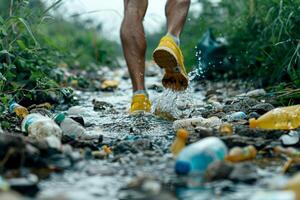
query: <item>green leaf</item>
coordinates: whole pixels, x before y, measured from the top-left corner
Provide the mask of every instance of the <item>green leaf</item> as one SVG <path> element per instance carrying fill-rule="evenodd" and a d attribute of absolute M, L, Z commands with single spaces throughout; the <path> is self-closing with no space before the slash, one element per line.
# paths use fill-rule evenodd
<path fill-rule="evenodd" d="M 25 44 L 22 40 L 18 40 L 16 41 L 21 50 L 25 50 L 27 48 Z"/>
<path fill-rule="evenodd" d="M 18 19 L 25 27 L 27 31 L 33 40 L 36 46 L 40 45 L 39 44 L 36 39 L 27 21 L 23 18 L 18 18 Z"/>

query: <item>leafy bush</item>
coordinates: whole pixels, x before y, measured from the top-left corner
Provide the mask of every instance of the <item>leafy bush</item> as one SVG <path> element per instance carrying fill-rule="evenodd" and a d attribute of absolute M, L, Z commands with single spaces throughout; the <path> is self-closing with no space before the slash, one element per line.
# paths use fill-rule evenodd
<path fill-rule="evenodd" d="M 79 67 L 87 69 L 91 66 L 98 66 L 103 65 L 116 66 L 112 58 L 116 56 L 116 44 L 108 41 L 100 37 L 96 29 L 84 27 L 80 22 L 71 21 L 67 21 L 60 17 L 55 18 L 47 13 L 62 1 L 58 0 L 48 8 L 41 1 L 37 0 L 26 1 L 22 0 L 16 1 L 6 1 L 0 4 L 0 97 L 2 102 L 6 103 L 9 99 L 14 98 L 18 101 L 22 101 L 26 104 L 37 103 L 50 100 L 57 101 L 68 98 L 73 90 L 65 88 L 61 85 L 64 80 L 64 73 L 58 69 L 60 66 Z"/>
<path fill-rule="evenodd" d="M 217 37 L 225 37 L 229 43 L 228 50 L 229 56 L 234 58 L 233 68 L 237 77 L 249 77 L 255 80 L 255 84 L 266 85 L 275 85 L 281 82 L 291 82 L 299 88 L 300 84 L 299 78 L 300 70 L 300 0 L 290 0 L 286 1 L 280 0 L 222 0 L 220 3 L 216 4 L 208 0 L 202 0 L 198 3 L 202 5 L 202 12 L 196 17 L 192 13 L 187 21 L 181 37 L 183 53 L 184 53 L 186 64 L 190 71 L 196 64 L 195 47 L 204 33 L 211 27 Z M 165 31 L 158 32 L 151 37 L 158 39 Z M 149 48 L 154 48 L 156 43 L 151 42 Z"/>

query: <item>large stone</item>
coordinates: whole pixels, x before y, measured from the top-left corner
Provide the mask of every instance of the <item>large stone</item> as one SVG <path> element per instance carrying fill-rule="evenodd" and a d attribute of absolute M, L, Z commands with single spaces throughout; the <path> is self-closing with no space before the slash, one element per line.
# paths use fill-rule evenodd
<path fill-rule="evenodd" d="M 275 108 L 274 107 L 272 104 L 268 103 L 259 103 L 259 104 L 252 106 L 249 110 L 249 112 L 255 112 L 261 115 Z"/>

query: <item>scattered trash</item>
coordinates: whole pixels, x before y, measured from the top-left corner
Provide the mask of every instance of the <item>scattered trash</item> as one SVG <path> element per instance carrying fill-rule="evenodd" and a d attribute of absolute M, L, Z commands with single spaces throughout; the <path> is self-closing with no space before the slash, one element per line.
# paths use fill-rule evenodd
<path fill-rule="evenodd" d="M 280 137 L 280 139 L 283 145 L 288 146 L 290 146 L 298 144 L 300 135 L 299 136 L 299 132 L 295 131 L 290 131 L 289 134 L 283 135 Z"/>
<path fill-rule="evenodd" d="M 196 118 L 191 118 L 187 119 L 177 120 L 173 122 L 173 129 L 176 131 L 181 128 L 186 129 L 192 128 L 193 129 L 197 127 L 201 127 L 212 128 L 219 128 L 220 124 L 221 126 L 222 120 L 217 117 L 205 118 L 200 117 Z"/>
<path fill-rule="evenodd" d="M 231 114 L 227 116 L 226 117 L 228 121 L 237 121 L 244 120 L 248 117 L 247 116 L 244 112 L 239 111 L 241 112 L 236 112 Z"/>
<path fill-rule="evenodd" d="M 225 56 L 227 51 L 226 47 L 226 43 L 216 39 L 212 33 L 211 29 L 209 29 L 209 30 L 205 32 L 199 43 L 198 43 L 196 47 L 197 69 L 196 67 L 197 78 L 210 77 L 215 73 L 218 71 L 221 72 L 228 71 L 228 67 L 225 62 Z"/>
<path fill-rule="evenodd" d="M 14 101 L 12 101 L 9 106 L 9 110 L 11 113 L 15 113 L 19 118 L 24 119 L 29 113 L 29 111 L 27 110 L 28 109 L 20 105 Z"/>
<path fill-rule="evenodd" d="M 255 158 L 257 154 L 257 151 L 255 147 L 251 145 L 250 146 L 244 147 L 243 148 L 239 147 L 235 147 L 231 149 L 230 150 L 228 154 L 225 159 L 225 160 L 233 162 L 239 162 L 249 160 L 251 160 Z"/>
<path fill-rule="evenodd" d="M 294 106 L 290 106 L 286 107 L 276 108 L 268 112 L 257 119 L 250 119 L 249 122 L 251 128 L 273 129 L 285 130 L 289 130 L 297 128 L 300 126 L 300 121 L 298 120 L 300 113 L 300 105 L 296 105 Z"/>
<path fill-rule="evenodd" d="M 232 124 L 228 123 L 224 123 L 220 125 L 219 130 L 220 133 L 225 136 L 228 136 L 233 134 L 233 128 Z"/>
<path fill-rule="evenodd" d="M 92 154 L 94 158 L 99 159 L 103 159 L 107 157 L 108 155 L 112 153 L 112 150 L 106 145 L 104 145 L 101 150 L 97 151 L 93 151 Z"/>
<path fill-rule="evenodd" d="M 198 174 L 202 175 L 210 164 L 215 161 L 220 160 L 224 160 L 228 150 L 226 146 L 219 138 L 215 137 L 208 137 L 190 145 L 189 145 L 180 152 L 177 158 L 175 166 L 175 172 L 178 174 Z"/>
<path fill-rule="evenodd" d="M 101 86 L 101 90 L 106 91 L 112 91 L 118 87 L 119 83 L 119 81 L 115 80 L 106 80 L 102 82 Z"/>
<path fill-rule="evenodd" d="M 189 133 L 184 129 L 178 129 L 176 135 L 176 137 L 172 145 L 171 146 L 170 151 L 174 154 L 172 155 L 176 156 L 180 153 L 183 148 L 185 148 L 187 139 L 188 139 Z"/>
<path fill-rule="evenodd" d="M 55 116 L 55 122 L 60 125 L 62 131 L 64 135 L 66 135 L 72 138 L 79 138 L 84 136 L 85 134 L 85 129 L 79 123 L 68 117 L 63 113 L 61 113 Z"/>
<path fill-rule="evenodd" d="M 34 113 L 27 115 L 22 122 L 22 131 L 28 133 L 29 136 L 38 139 L 43 139 L 49 136 L 55 136 L 59 138 L 63 137 L 62 136 L 62 131 L 58 125 L 51 119 L 40 114 Z"/>

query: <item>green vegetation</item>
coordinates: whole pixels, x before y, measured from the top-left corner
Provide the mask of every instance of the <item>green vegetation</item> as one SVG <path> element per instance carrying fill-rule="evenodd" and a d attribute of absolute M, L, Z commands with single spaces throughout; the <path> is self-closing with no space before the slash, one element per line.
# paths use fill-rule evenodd
<path fill-rule="evenodd" d="M 88 70 L 103 65 L 107 65 L 115 68 L 118 64 L 114 61 L 117 54 L 117 44 L 106 40 L 100 36 L 101 26 L 94 28 L 86 27 L 91 24 L 81 22 L 76 18 L 67 21 L 59 15 L 54 17 L 48 13 L 60 5 L 61 0 L 56 1 L 54 4 L 48 7 L 39 0 L 19 0 L 15 1 L 5 1 L 1 3 L 0 9 L 0 100 L 5 104 L 13 98 L 24 103 L 22 104 L 38 103 L 46 101 L 54 101 L 70 99 L 72 92 L 71 88 L 61 87 L 69 85 L 62 68 L 76 69 L 78 68 Z M 71 79 L 77 79 L 77 77 L 71 77 Z"/>
<path fill-rule="evenodd" d="M 250 77 L 255 80 L 255 84 L 273 86 L 283 82 L 289 82 L 296 87 L 300 87 L 300 13 L 300 0 L 290 0 L 286 1 L 280 0 L 223 0 L 218 4 L 214 4 L 207 0 L 200 0 L 203 7 L 201 15 L 195 17 L 190 15 L 181 38 L 183 51 L 185 56 L 186 64 L 190 70 L 196 65 L 195 52 L 195 47 L 205 32 L 211 27 L 216 37 L 225 37 L 229 43 L 228 50 L 228 56 L 234 58 L 233 66 L 235 73 L 238 77 Z M 152 37 L 157 39 L 166 31 L 164 30 L 156 34 Z M 150 43 L 150 48 L 154 48 L 155 44 Z M 154 41 L 152 38 L 149 42 Z"/>

